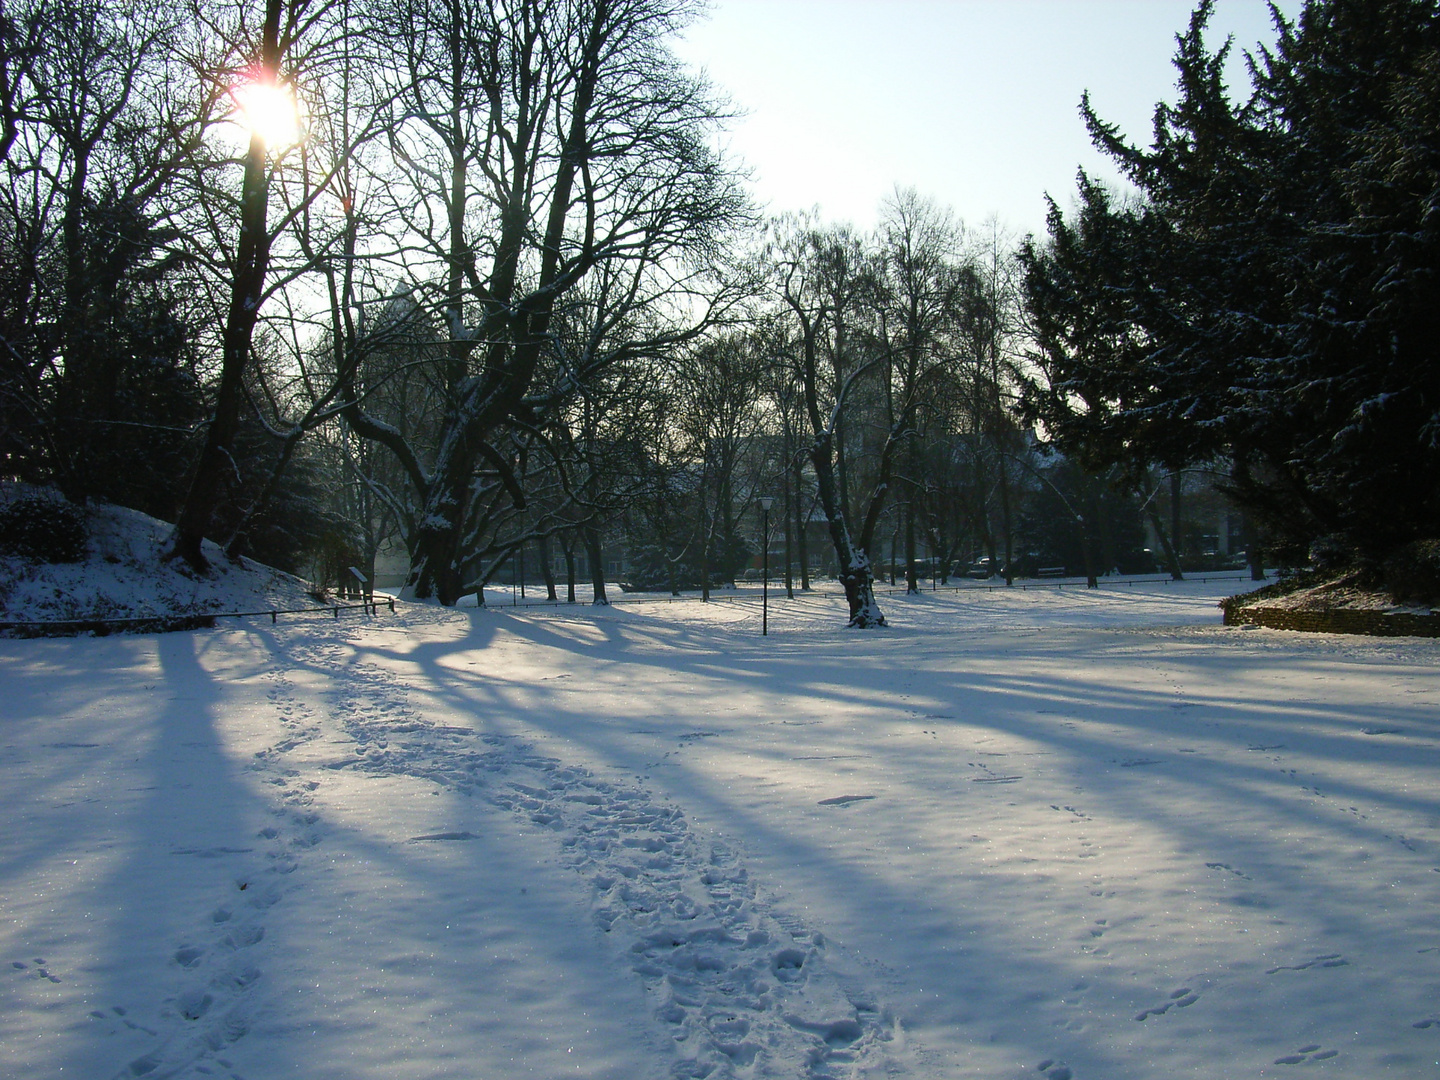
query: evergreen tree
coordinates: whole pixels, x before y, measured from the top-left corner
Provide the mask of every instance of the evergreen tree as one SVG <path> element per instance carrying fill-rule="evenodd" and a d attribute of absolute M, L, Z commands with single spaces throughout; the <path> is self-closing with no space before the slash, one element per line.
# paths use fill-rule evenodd
<path fill-rule="evenodd" d="M 1119 463 L 1133 473 L 1154 461 L 1173 469 L 1221 457 L 1233 462 L 1232 494 L 1281 541 L 1299 545 L 1330 535 L 1372 559 L 1415 537 L 1440 535 L 1440 366 L 1436 365 L 1440 172 L 1435 139 L 1440 42 L 1440 11 L 1435 0 L 1311 0 L 1295 25 L 1274 13 L 1279 43 L 1250 58 L 1251 92 L 1244 102 L 1232 102 L 1222 76 L 1230 43 L 1211 53 L 1203 38 L 1213 3 L 1205 0 L 1177 42 L 1178 102 L 1156 107 L 1153 146 L 1137 149 L 1082 104 L 1092 136 L 1142 192 L 1138 204 L 1125 206 L 1082 173 L 1079 214 L 1072 223 L 1052 203 L 1048 243 L 1024 248 L 1027 300 L 1036 329 L 1042 378 L 1031 385 L 1025 405 L 1066 450 L 1093 467 Z"/>

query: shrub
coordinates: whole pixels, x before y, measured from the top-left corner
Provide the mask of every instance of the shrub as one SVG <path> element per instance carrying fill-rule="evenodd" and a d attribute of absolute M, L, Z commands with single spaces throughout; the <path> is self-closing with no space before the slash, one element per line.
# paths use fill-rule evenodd
<path fill-rule="evenodd" d="M 0 554 L 51 563 L 74 562 L 83 560 L 86 554 L 87 532 L 84 517 L 79 509 L 60 498 L 37 494 L 26 494 L 0 507 Z"/>
<path fill-rule="evenodd" d="M 1326 535 L 1313 540 L 1309 549 L 1309 560 L 1314 569 L 1324 574 L 1335 574 L 1351 569 L 1361 562 L 1358 551 L 1340 535 Z"/>
<path fill-rule="evenodd" d="M 1383 564 L 1383 573 L 1385 586 L 1397 602 L 1440 603 L 1440 539 L 1416 540 L 1396 550 Z"/>

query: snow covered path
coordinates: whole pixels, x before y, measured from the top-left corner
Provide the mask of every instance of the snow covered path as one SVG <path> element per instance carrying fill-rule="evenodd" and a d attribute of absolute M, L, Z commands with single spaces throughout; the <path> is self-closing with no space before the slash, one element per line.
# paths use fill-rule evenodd
<path fill-rule="evenodd" d="M 0 840 L 0 1075 L 110 1077 L 958 1077 L 1126 1080 L 1290 1075 L 1300 1068 L 1349 1077 L 1440 1077 L 1440 644 L 1221 629 L 1213 584 L 1092 591 L 967 593 L 882 600 L 893 629 L 861 635 L 841 629 L 835 597 L 773 601 L 768 639 L 752 602 L 450 612 L 417 607 L 364 624 L 322 620 L 150 637 L 0 643 L 0 793 L 10 827 Z"/>

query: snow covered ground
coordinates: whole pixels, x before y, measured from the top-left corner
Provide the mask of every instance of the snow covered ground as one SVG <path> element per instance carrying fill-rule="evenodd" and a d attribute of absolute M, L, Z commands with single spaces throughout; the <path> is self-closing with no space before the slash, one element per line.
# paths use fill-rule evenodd
<path fill-rule="evenodd" d="M 405 604 L 395 616 L 226 621 L 212 632 L 0 642 L 0 1075 L 33 1078 L 459 1078 L 874 1077 L 1107 1080 L 1284 1076 L 1440 1078 L 1440 643 L 1222 628 L 1215 602 L 1235 584 L 1155 584 L 1097 590 L 970 591 L 882 598 L 890 630 L 847 632 L 837 595 L 771 600 L 771 636 L 759 637 L 759 599 L 661 604 L 450 611 Z"/>

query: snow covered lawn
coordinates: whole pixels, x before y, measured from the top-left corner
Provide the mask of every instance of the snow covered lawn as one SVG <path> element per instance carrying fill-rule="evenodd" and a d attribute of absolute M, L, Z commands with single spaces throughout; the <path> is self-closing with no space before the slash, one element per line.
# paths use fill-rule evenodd
<path fill-rule="evenodd" d="M 1100 590 L 984 591 L 882 598 L 890 630 L 846 632 L 839 597 L 771 598 L 771 636 L 759 637 L 759 601 L 451 611 L 411 605 L 374 619 L 265 621 L 159 636 L 0 642 L 0 1075 L 33 1078 L 453 1078 L 878 1077 L 1096 1080 L 1292 1076 L 1440 1078 L 1440 641 L 1310 636 L 1222 627 L 1215 601 L 1235 586 L 1189 583 Z"/>

